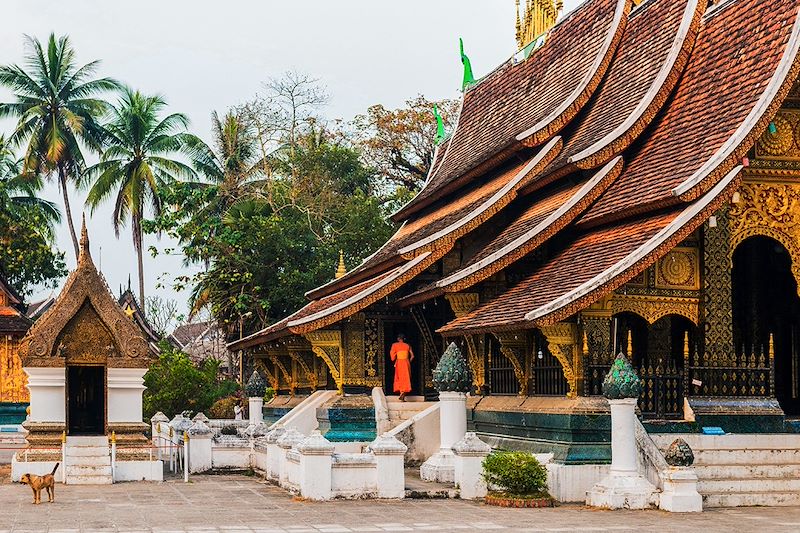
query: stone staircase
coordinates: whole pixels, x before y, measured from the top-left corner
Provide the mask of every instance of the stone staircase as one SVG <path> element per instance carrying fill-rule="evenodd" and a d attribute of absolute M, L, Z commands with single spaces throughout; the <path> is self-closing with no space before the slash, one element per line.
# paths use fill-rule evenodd
<path fill-rule="evenodd" d="M 695 457 L 695 468 L 698 478 L 698 491 L 703 497 L 704 507 L 770 506 L 800 506 L 800 434 L 733 434 L 717 436 L 694 434 L 679 435 L 692 447 Z M 677 435 L 660 434 L 656 442 L 663 451 Z"/>
<path fill-rule="evenodd" d="M 399 401 L 399 396 L 387 396 L 386 398 L 389 415 L 390 427 L 394 427 L 434 404 L 436 402 L 426 402 L 422 396 L 408 396 L 405 402 Z"/>
<path fill-rule="evenodd" d="M 66 484 L 113 484 L 110 450 L 107 436 L 68 436 L 66 443 L 65 462 Z"/>

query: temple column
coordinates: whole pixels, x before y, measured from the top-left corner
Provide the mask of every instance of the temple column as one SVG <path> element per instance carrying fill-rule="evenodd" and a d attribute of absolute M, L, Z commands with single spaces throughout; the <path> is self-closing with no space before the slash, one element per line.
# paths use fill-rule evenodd
<path fill-rule="evenodd" d="M 480 392 L 485 386 L 485 365 L 484 354 L 480 351 L 473 335 L 467 335 L 465 338 L 467 349 L 467 360 L 472 374 L 473 384 L 476 389 Z M 460 318 L 475 309 L 479 303 L 479 297 L 478 293 L 451 293 L 444 295 L 456 318 Z"/>
<path fill-rule="evenodd" d="M 716 226 L 712 227 L 708 221 L 703 225 L 704 259 L 703 324 L 705 346 L 702 364 L 706 366 L 726 366 L 734 354 L 733 339 L 732 292 L 731 281 L 731 264 L 730 229 L 728 208 L 723 208 L 716 212 Z"/>
<path fill-rule="evenodd" d="M 563 372 L 569 388 L 567 397 L 573 398 L 577 396 L 582 388 L 582 379 L 578 381 L 579 371 L 581 367 L 577 325 L 572 323 L 561 322 L 546 326 L 540 328 L 547 341 L 550 353 L 561 363 Z"/>
<path fill-rule="evenodd" d="M 342 370 L 344 367 L 344 351 L 342 341 L 342 332 L 339 330 L 317 330 L 303 335 L 310 343 L 313 352 L 326 363 L 341 395 L 344 383 Z"/>

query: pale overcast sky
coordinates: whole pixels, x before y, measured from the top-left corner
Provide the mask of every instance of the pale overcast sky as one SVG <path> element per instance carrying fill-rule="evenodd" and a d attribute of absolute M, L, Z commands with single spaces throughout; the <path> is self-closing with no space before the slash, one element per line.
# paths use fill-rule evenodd
<path fill-rule="evenodd" d="M 19 63 L 23 56 L 23 33 L 45 40 L 50 32 L 70 34 L 80 64 L 101 58 L 101 74 L 112 76 L 144 92 L 159 93 L 167 99 L 171 110 L 189 115 L 193 132 L 208 140 L 210 113 L 243 102 L 258 92 L 263 81 L 292 69 L 320 78 L 332 96 L 325 116 L 349 120 L 376 102 L 393 108 L 419 93 L 431 98 L 457 97 L 462 73 L 458 52 L 458 38 L 463 36 L 476 76 L 481 76 L 514 53 L 514 0 L 338 0 L 334 1 L 214 0 L 139 0 L 132 2 L 101 0 L 7 0 L 3 2 L 5 29 L 0 36 L 0 64 Z M 102 249 L 102 270 L 114 292 L 131 277 L 136 287 L 136 264 L 128 228 L 116 240 L 111 225 L 111 204 L 97 210 L 88 222 L 93 258 L 99 263 Z M 155 288 L 160 278 L 168 283 L 173 275 L 186 273 L 179 257 L 160 257 L 155 260 L 146 257 L 146 292 L 177 300 L 183 310 L 188 294 Z M 65 253 L 69 269 L 75 266 L 67 229 L 59 230 L 58 245 Z M 73 213 L 78 224 L 85 195 L 72 193 Z M 60 193 L 51 185 L 43 195 L 61 205 Z M 148 238 L 146 243 L 164 248 L 171 243 Z M 578 0 L 566 0 L 566 10 L 574 8 Z M 0 128 L 8 132 L 14 124 L 2 122 Z M 0 98 L 6 102 L 10 94 L 0 91 Z M 34 296 L 47 297 L 49 290 Z"/>

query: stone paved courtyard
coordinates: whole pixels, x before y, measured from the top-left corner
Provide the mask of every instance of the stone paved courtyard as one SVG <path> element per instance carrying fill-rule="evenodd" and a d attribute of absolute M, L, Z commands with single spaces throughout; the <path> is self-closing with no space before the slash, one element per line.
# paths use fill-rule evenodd
<path fill-rule="evenodd" d="M 227 475 L 223 476 L 195 476 L 189 485 L 179 481 L 160 483 L 128 483 L 109 486 L 57 486 L 56 504 L 31 505 L 31 491 L 25 486 L 6 482 L 0 485 L 0 532 L 153 532 L 164 533 L 174 531 L 242 533 L 284 532 L 451 531 L 489 530 L 508 531 L 693 531 L 800 531 L 800 508 L 758 508 L 715 510 L 692 516 L 673 515 L 659 511 L 633 512 L 614 512 L 590 510 L 578 505 L 567 505 L 554 509 L 503 509 L 457 500 L 357 501 L 340 501 L 321 503 L 297 501 L 280 489 L 247 476 Z"/>

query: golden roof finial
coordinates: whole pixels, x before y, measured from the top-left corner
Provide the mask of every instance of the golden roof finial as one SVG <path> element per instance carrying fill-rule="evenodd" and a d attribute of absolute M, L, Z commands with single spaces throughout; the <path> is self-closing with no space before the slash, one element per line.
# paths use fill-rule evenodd
<path fill-rule="evenodd" d="M 81 232 L 80 243 L 79 262 L 84 259 L 90 257 L 90 250 L 89 243 L 88 234 L 85 217 L 85 212 L 82 218 L 82 227 Z"/>
<path fill-rule="evenodd" d="M 339 261 L 335 275 L 335 278 L 338 279 L 344 276 L 347 272 L 343 256 L 343 252 L 341 249 L 339 252 Z"/>
<path fill-rule="evenodd" d="M 524 13 L 520 14 L 519 7 L 520 1 L 516 0 L 517 13 L 516 22 L 516 35 L 518 47 L 521 49 L 552 28 L 555 24 L 563 7 L 563 0 L 526 0 Z"/>

